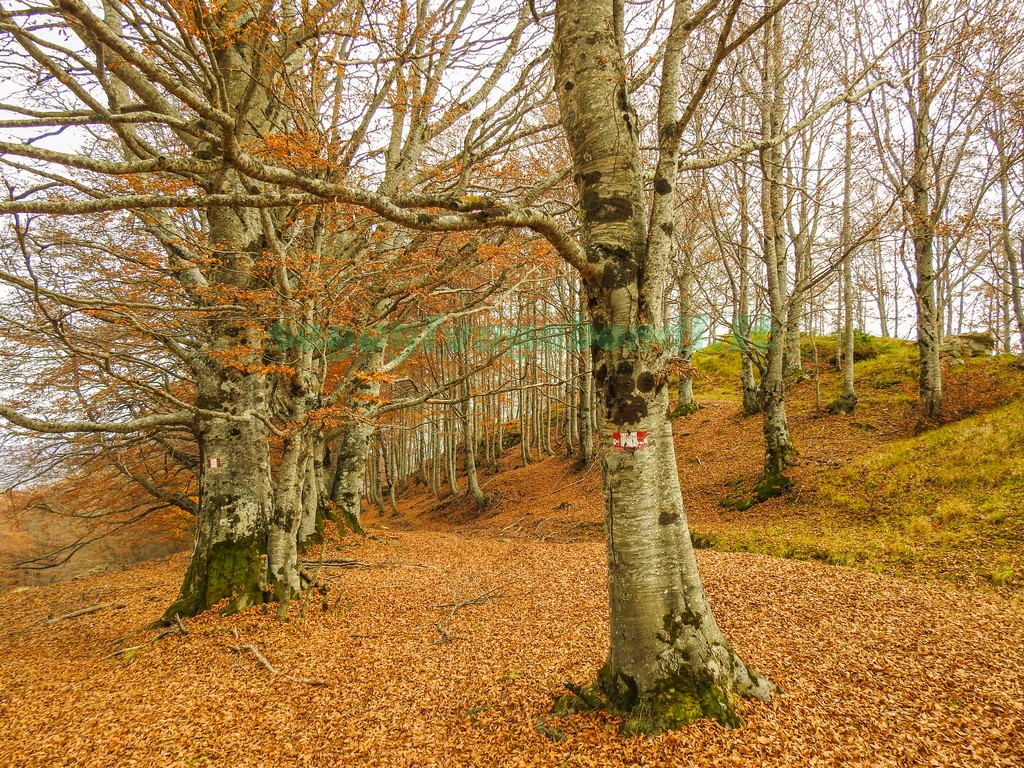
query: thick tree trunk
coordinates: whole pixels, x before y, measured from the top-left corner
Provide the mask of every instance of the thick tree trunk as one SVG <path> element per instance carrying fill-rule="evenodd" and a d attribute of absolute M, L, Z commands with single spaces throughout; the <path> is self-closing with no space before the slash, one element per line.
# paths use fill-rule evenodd
<path fill-rule="evenodd" d="M 739 725 L 730 695 L 769 699 L 773 687 L 741 661 L 719 630 L 702 587 L 680 494 L 670 422 L 665 417 L 668 390 L 662 389 L 649 400 L 649 413 L 628 426 L 646 429 L 649 447 L 632 452 L 602 451 L 611 593 L 612 635 L 609 657 L 600 675 L 601 689 L 617 709 L 630 713 L 626 730 L 653 732 L 680 727 L 702 717 L 712 717 L 727 727 Z M 621 402 L 622 377 L 614 377 L 619 383 L 601 389 L 601 396 L 620 401 L 609 416 L 622 416 L 621 407 L 630 408 L 635 401 Z M 609 419 L 603 422 L 600 430 L 602 446 L 612 441 L 614 431 L 624 429 Z M 640 381 L 654 374 L 641 370 Z"/>
<path fill-rule="evenodd" d="M 268 577 L 268 540 L 273 505 L 268 434 L 264 425 L 256 419 L 237 420 L 200 416 L 196 429 L 200 452 L 199 507 L 195 547 L 177 600 L 166 610 L 165 619 L 196 615 L 227 599 L 226 613 L 232 613 L 270 600 L 272 587 Z M 263 381 L 230 368 L 223 376 L 200 378 L 200 404 L 204 404 L 204 393 L 211 392 L 225 405 L 224 399 L 233 394 L 236 401 L 229 412 L 243 413 L 259 399 Z"/>
<path fill-rule="evenodd" d="M 625 730 L 655 733 L 709 716 L 730 727 L 737 724 L 732 695 L 769 698 L 773 686 L 748 668 L 724 639 L 711 613 L 695 563 L 679 489 L 670 422 L 665 418 L 668 404 L 666 357 L 653 341 L 662 325 L 662 310 L 672 234 L 674 187 L 678 157 L 678 82 L 686 6 L 676 5 L 672 40 L 666 53 L 657 132 L 662 144 L 654 180 L 655 198 L 648 216 L 635 114 L 629 104 L 624 67 L 623 5 L 613 0 L 560 0 L 556 3 L 553 53 L 556 93 L 573 160 L 574 177 L 579 193 L 587 262 L 584 275 L 594 334 L 593 353 L 599 448 L 603 471 L 610 596 L 610 651 L 599 677 L 600 688 L 612 709 L 625 713 Z"/>

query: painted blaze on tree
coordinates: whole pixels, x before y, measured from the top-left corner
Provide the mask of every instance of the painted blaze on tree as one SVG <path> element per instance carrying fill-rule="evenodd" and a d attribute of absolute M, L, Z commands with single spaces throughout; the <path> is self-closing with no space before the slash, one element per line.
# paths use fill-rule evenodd
<path fill-rule="evenodd" d="M 687 6 L 678 4 L 663 66 L 659 111 L 659 157 L 650 204 L 645 190 L 635 115 L 627 95 L 622 5 L 612 0 L 558 0 L 553 50 L 561 119 L 571 148 L 580 203 L 586 264 L 580 265 L 593 324 L 593 355 L 606 516 L 611 629 L 610 653 L 593 691 L 613 710 L 625 714 L 624 731 L 654 733 L 710 717 L 729 727 L 738 725 L 735 697 L 770 698 L 774 686 L 755 672 L 734 652 L 716 624 L 699 577 L 680 492 L 668 406 L 667 365 L 672 353 L 652 340 L 622 334 L 630 343 L 598 344 L 596 339 L 608 336 L 608 329 L 660 328 L 674 220 L 674 190 L 679 142 L 679 65 L 688 25 Z M 615 434 L 646 432 L 647 447 L 642 450 L 615 450 Z"/>

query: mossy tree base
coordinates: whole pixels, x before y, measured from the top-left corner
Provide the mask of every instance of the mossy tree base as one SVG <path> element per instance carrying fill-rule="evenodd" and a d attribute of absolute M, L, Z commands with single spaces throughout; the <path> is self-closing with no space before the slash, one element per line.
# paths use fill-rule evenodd
<path fill-rule="evenodd" d="M 686 417 L 692 415 L 698 411 L 699 407 L 696 402 L 690 401 L 692 402 L 678 404 L 674 410 L 670 413 L 670 418 L 674 419 Z"/>
<path fill-rule="evenodd" d="M 256 540 L 247 539 L 240 541 L 224 541 L 213 544 L 207 552 L 197 551 L 193 553 L 178 599 L 167 609 L 162 619 L 163 623 L 172 623 L 176 615 L 183 618 L 195 616 L 208 610 L 225 600 L 229 601 L 220 613 L 227 615 L 239 612 L 253 605 L 263 604 L 271 598 L 267 583 L 267 556 Z"/>
<path fill-rule="evenodd" d="M 617 685 L 610 677 L 606 667 L 600 673 L 598 682 L 584 688 L 567 682 L 563 684 L 573 692 L 556 700 L 551 714 L 556 717 L 601 710 L 622 716 L 620 731 L 622 736 L 641 735 L 651 736 L 685 727 L 703 719 L 710 719 L 729 729 L 741 727 L 742 721 L 737 711 L 740 695 L 732 689 L 728 681 L 719 680 L 706 671 L 695 674 L 688 671 L 671 674 L 654 690 L 639 696 L 634 695 L 628 686 Z M 776 690 L 737 659 L 749 677 L 770 692 Z M 754 698 L 766 698 L 762 693 L 754 693 Z"/>
<path fill-rule="evenodd" d="M 783 474 L 774 474 L 765 477 L 754 486 L 752 495 L 739 498 L 734 496 L 723 501 L 722 506 L 734 509 L 740 512 L 746 511 L 758 504 L 782 495 L 792 487 L 792 481 Z"/>
<path fill-rule="evenodd" d="M 832 414 L 849 414 L 855 411 L 858 401 L 857 395 L 853 393 L 845 393 L 827 406 L 827 411 Z"/>

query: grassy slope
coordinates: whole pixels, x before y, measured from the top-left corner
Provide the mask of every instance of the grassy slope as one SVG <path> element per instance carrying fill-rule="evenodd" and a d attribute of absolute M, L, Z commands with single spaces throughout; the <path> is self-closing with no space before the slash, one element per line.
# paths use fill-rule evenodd
<path fill-rule="evenodd" d="M 942 579 L 968 584 L 983 583 L 1020 594 L 1024 581 L 1024 403 L 1016 399 L 1024 390 L 1021 371 L 1007 358 L 974 359 L 947 369 L 947 396 L 952 417 L 977 414 L 912 435 L 919 426 L 913 409 L 916 366 L 913 346 L 886 341 L 878 345 L 880 354 L 855 365 L 861 405 L 851 417 L 821 416 L 821 420 L 879 433 L 876 447 L 836 469 L 824 464 L 803 482 L 801 491 L 750 515 L 703 515 L 694 525 L 697 543 L 718 549 L 761 552 L 778 556 L 818 560 L 904 576 Z M 720 391 L 729 386 L 724 377 L 739 370 L 727 352 L 712 349 L 706 370 L 712 388 Z M 793 411 L 813 408 L 815 383 L 812 379 L 793 387 Z M 827 403 L 841 386 L 836 374 L 821 368 L 819 403 Z M 889 409 L 888 424 L 872 420 L 882 408 Z M 901 434 L 909 435 L 892 443 L 886 440 Z"/>

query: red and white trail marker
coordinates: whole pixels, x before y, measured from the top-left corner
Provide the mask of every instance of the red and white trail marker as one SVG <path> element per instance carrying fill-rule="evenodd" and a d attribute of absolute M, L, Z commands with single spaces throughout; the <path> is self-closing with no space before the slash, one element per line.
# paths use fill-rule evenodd
<path fill-rule="evenodd" d="M 648 432 L 643 431 L 637 432 L 620 432 L 613 433 L 613 450 L 618 451 L 632 452 L 649 447 L 648 436 Z"/>
<path fill-rule="evenodd" d="M 206 459 L 205 464 L 207 468 L 211 469 L 215 469 L 220 468 L 223 466 L 221 458 L 217 457 L 211 457 Z"/>

